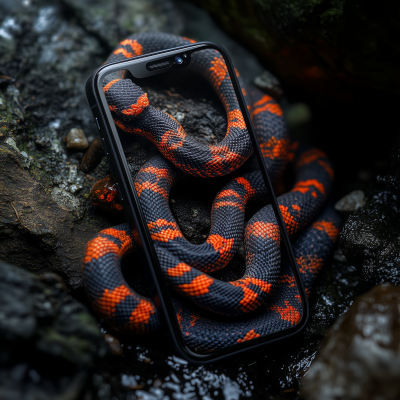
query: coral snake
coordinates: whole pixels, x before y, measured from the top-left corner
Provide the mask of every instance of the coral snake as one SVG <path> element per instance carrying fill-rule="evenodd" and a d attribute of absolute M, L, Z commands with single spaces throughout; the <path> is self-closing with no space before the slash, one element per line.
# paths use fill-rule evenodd
<path fill-rule="evenodd" d="M 145 93 L 129 79 L 117 78 L 106 81 L 103 88 L 116 125 L 123 131 L 145 137 L 155 145 L 161 154 L 149 160 L 141 169 L 135 178 L 135 186 L 152 237 L 165 279 L 178 295 L 173 304 L 185 341 L 190 348 L 203 352 L 219 349 L 293 326 L 301 320 L 301 300 L 292 270 L 287 259 L 281 256 L 281 235 L 271 205 L 264 206 L 245 223 L 245 206 L 251 200 L 260 199 L 267 203 L 266 191 L 260 171 L 251 171 L 235 177 L 220 190 L 213 203 L 211 215 L 211 231 L 203 244 L 197 245 L 190 243 L 183 235 L 169 207 L 169 194 L 173 185 L 188 174 L 206 178 L 225 175 L 239 168 L 252 155 L 252 147 L 226 66 L 220 54 L 214 50 L 209 49 L 193 54 L 189 68 L 205 77 L 211 85 L 225 108 L 228 124 L 225 138 L 217 145 L 206 145 L 196 142 L 173 117 L 151 106 Z M 278 197 L 278 203 L 288 232 L 290 236 L 298 269 L 308 295 L 317 274 L 328 256 L 339 233 L 340 219 L 331 206 L 324 206 L 331 188 L 333 172 L 330 162 L 322 151 L 290 140 L 287 135 L 281 109 L 274 99 L 255 88 L 240 82 L 256 132 L 267 169 L 273 182 L 277 182 L 286 164 L 292 162 L 295 172 L 295 183 L 290 191 Z M 85 290 L 90 303 L 96 313 L 114 328 L 124 333 L 147 334 L 158 330 L 160 325 L 158 313 L 152 301 L 134 292 L 128 285 L 121 272 L 121 259 L 133 250 L 133 240 L 127 223 L 102 231 L 87 244 L 82 269 Z M 192 43 L 190 39 L 163 33 L 144 33 L 134 35 L 120 43 L 106 62 L 117 61 L 155 51 Z M 228 282 L 212 277 L 213 272 L 223 268 L 231 261 L 243 239 L 246 247 L 246 268 L 242 278 Z M 186 306 L 188 300 L 195 305 L 196 312 Z"/>

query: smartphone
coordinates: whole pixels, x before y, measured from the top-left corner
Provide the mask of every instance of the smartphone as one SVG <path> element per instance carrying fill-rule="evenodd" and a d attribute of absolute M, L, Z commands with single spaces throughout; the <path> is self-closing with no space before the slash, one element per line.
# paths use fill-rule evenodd
<path fill-rule="evenodd" d="M 204 363 L 241 353 L 295 334 L 303 328 L 308 318 L 308 302 L 296 265 L 289 238 L 267 169 L 268 150 L 265 143 L 260 147 L 250 116 L 251 107 L 245 101 L 246 91 L 239 84 L 238 73 L 234 68 L 226 51 L 216 43 L 184 40 L 181 46 L 168 48 L 168 42 L 163 44 L 164 48 L 124 60 L 103 65 L 92 74 L 86 84 L 87 97 L 101 137 L 146 278 L 149 289 L 162 321 L 162 326 L 179 355 L 191 362 Z M 210 231 L 184 235 L 179 226 L 179 205 L 187 207 L 186 195 L 209 205 Z M 196 219 L 196 207 L 189 208 L 186 219 Z M 201 118 L 207 118 L 215 128 L 202 128 Z M 258 102 L 260 111 L 268 108 L 261 98 Z M 271 222 L 262 222 L 267 208 Z M 256 184 L 263 189 L 256 193 L 252 188 Z M 144 158 L 137 157 L 138 152 L 145 153 Z M 130 39 L 128 47 L 138 42 Z M 257 111 L 252 111 L 255 124 Z"/>

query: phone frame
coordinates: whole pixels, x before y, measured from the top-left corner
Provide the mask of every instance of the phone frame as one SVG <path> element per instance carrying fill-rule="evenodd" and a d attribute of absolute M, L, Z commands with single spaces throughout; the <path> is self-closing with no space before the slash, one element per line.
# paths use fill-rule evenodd
<path fill-rule="evenodd" d="M 303 329 L 309 317 L 309 311 L 308 300 L 298 271 L 290 242 L 269 176 L 264 164 L 262 155 L 249 114 L 233 65 L 227 52 L 220 46 L 212 42 L 199 42 L 146 54 L 125 60 L 102 65 L 89 77 L 86 83 L 86 95 L 101 137 L 102 141 L 119 194 L 122 205 L 134 238 L 139 258 L 143 266 L 143 270 L 151 294 L 162 321 L 166 326 L 174 348 L 181 356 L 190 362 L 198 364 L 203 364 L 239 354 L 277 341 L 295 335 Z M 147 70 L 146 65 L 150 62 L 162 61 L 185 52 L 190 54 L 194 51 L 206 50 L 211 48 L 218 51 L 222 56 L 226 64 L 252 143 L 267 189 L 271 194 L 271 202 L 282 236 L 282 243 L 285 247 L 301 298 L 302 306 L 302 317 L 299 323 L 295 326 L 238 344 L 225 349 L 218 350 L 208 354 L 198 354 L 189 349 L 183 339 L 172 303 L 169 299 L 165 302 L 165 297 L 170 297 L 150 234 L 147 228 L 146 221 L 142 212 L 118 134 L 104 94 L 102 85 L 103 77 L 110 73 L 124 69 L 130 71 L 134 77 L 142 78 L 169 72 L 171 68 L 152 71 Z"/>

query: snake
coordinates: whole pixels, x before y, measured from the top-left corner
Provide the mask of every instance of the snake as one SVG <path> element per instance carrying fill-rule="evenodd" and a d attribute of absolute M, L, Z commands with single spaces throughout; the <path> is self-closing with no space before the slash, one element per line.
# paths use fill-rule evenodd
<path fill-rule="evenodd" d="M 225 137 L 216 145 L 206 145 L 198 142 L 170 115 L 150 105 L 147 94 L 130 79 L 119 75 L 111 76 L 104 81 L 103 90 L 116 126 L 122 132 L 143 137 L 155 145 L 160 153 L 143 165 L 135 178 L 135 188 L 166 282 L 174 291 L 172 302 L 185 342 L 190 349 L 205 353 L 221 349 L 295 326 L 302 318 L 302 301 L 288 257 L 281 251 L 282 239 L 274 211 L 268 199 L 268 193 L 260 170 L 251 170 L 232 177 L 220 190 L 213 201 L 210 232 L 203 244 L 193 244 L 185 238 L 170 208 L 169 199 L 172 187 L 191 175 L 206 179 L 232 174 L 243 166 L 252 156 L 253 151 L 250 138 L 223 58 L 215 49 L 192 53 L 189 68 L 206 79 L 214 90 L 226 112 L 227 128 Z M 291 140 L 287 134 L 282 109 L 272 97 L 256 88 L 243 82 L 239 73 L 235 70 L 252 120 L 265 164 L 272 182 L 279 183 L 286 165 L 292 164 L 296 180 L 290 190 L 276 199 L 291 242 L 296 263 L 305 291 L 309 295 L 318 273 L 329 256 L 339 233 L 341 219 L 328 201 L 334 174 L 331 162 L 324 152 L 307 144 Z M 97 315 L 118 331 L 127 334 L 147 335 L 161 330 L 160 316 L 152 300 L 137 293 L 128 285 L 121 271 L 121 259 L 134 250 L 134 239 L 127 223 L 102 230 L 87 244 L 82 263 L 82 274 L 84 287 L 89 303 Z M 121 42 L 107 59 L 106 63 L 118 61 L 157 51 L 193 43 L 192 39 L 165 33 L 139 33 L 131 36 Z M 231 281 L 220 280 L 212 274 L 227 267 L 244 240 L 246 264 L 242 278 Z M 262 201 L 265 205 L 245 222 L 245 206 L 252 201 Z"/>

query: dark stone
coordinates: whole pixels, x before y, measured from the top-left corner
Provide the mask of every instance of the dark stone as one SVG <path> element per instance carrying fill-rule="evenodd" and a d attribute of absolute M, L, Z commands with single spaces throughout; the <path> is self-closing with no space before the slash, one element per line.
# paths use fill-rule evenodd
<path fill-rule="evenodd" d="M 95 138 L 87 151 L 84 156 L 82 160 L 80 168 L 83 172 L 88 173 L 92 171 L 101 161 L 105 154 L 102 145 L 100 138 Z"/>
<path fill-rule="evenodd" d="M 351 306 L 348 312 L 341 317 L 330 330 L 307 374 L 301 382 L 301 396 L 308 400 L 324 399 L 329 400 L 345 399 L 352 400 L 378 399 L 393 400 L 398 399 L 400 395 L 400 387 L 398 383 L 398 377 L 400 373 L 400 354 L 398 345 L 400 340 L 400 288 L 389 284 L 385 284 L 376 287 L 356 300 Z"/>
<path fill-rule="evenodd" d="M 58 399 L 60 395 L 70 393 L 68 398 L 76 399 L 88 377 L 88 373 L 96 364 L 110 353 L 96 322 L 84 306 L 70 296 L 60 278 L 54 274 L 48 274 L 40 277 L 4 262 L 0 262 L 0 339 L 0 398 L 15 399 L 26 398 L 22 395 L 27 389 L 31 394 L 43 392 L 43 399 Z"/>
<path fill-rule="evenodd" d="M 343 256 L 339 257 L 340 251 L 336 246 L 333 257 L 325 264 L 316 280 L 309 299 L 310 312 L 309 321 L 305 329 L 305 335 L 321 335 L 325 336 L 332 325 L 342 314 L 346 312 L 355 299 L 366 291 L 369 287 L 363 281 L 361 272 L 348 263 Z"/>
<path fill-rule="evenodd" d="M 353 213 L 347 221 L 340 235 L 340 246 L 347 260 L 363 273 L 364 279 L 372 283 L 389 282 L 400 284 L 400 225 L 398 221 L 400 220 L 400 212 L 398 196 L 389 191 L 384 191 L 373 194 L 366 205 Z"/>
<path fill-rule="evenodd" d="M 340 235 L 340 246 L 347 260 L 362 272 L 365 280 L 373 284 L 388 282 L 400 285 L 400 223 L 400 207 L 398 187 L 398 180 L 400 171 L 399 154 L 400 141 L 398 141 L 392 151 L 390 172 L 383 181 L 386 185 L 386 190 L 376 191 L 368 198 L 366 205 L 353 213 L 347 221 Z"/>

